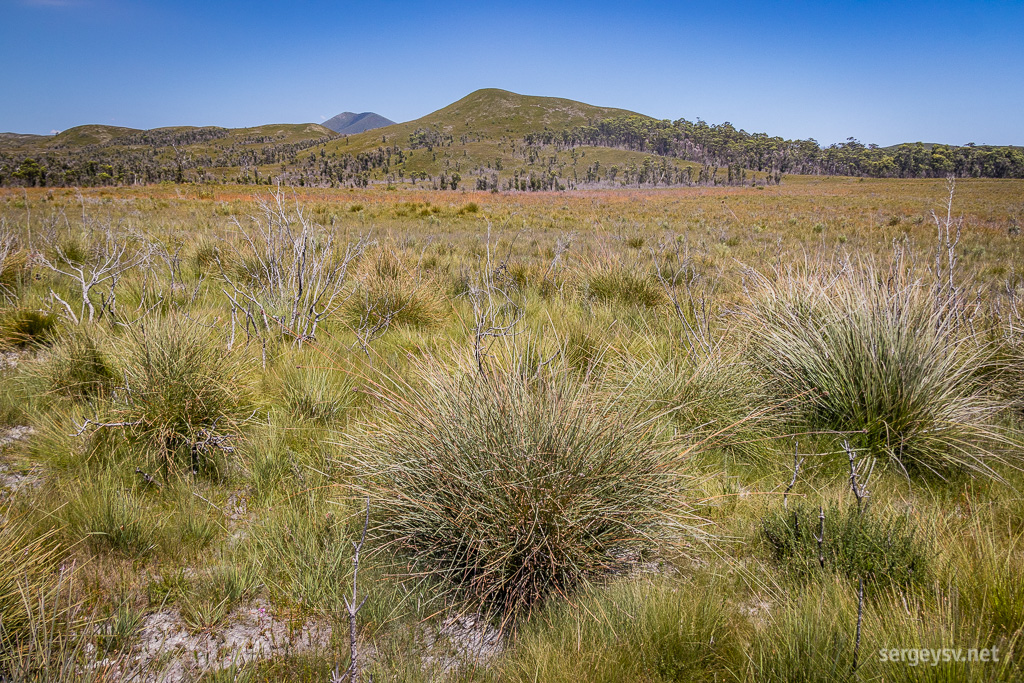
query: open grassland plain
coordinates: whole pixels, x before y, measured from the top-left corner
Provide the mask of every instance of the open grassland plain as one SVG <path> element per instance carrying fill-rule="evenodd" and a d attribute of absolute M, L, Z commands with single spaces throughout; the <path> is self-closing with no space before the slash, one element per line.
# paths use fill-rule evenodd
<path fill-rule="evenodd" d="M 1024 435 L 1023 180 L 895 180 L 788 176 L 780 185 L 521 193 L 191 185 L 0 191 L 0 680 L 789 681 L 1014 681 L 1024 679 Z"/>

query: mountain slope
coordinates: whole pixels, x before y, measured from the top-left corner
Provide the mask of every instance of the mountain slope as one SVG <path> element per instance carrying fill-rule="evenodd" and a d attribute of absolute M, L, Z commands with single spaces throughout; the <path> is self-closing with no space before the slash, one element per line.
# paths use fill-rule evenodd
<path fill-rule="evenodd" d="M 207 181 L 233 179 L 250 182 L 261 177 L 254 169 L 274 167 L 282 174 L 281 167 L 293 164 L 299 153 L 338 137 L 336 133 L 318 124 L 272 124 L 245 128 L 236 128 L 179 126 L 143 130 L 102 125 L 81 125 L 52 136 L 27 136 L 8 134 L 0 136 L 0 185 L 9 182 L 50 185 L 85 185 L 172 181 Z"/>
<path fill-rule="evenodd" d="M 660 120 L 621 109 L 595 106 L 566 99 L 521 95 L 498 89 L 482 89 L 416 120 L 344 135 L 317 124 L 280 124 L 241 129 L 184 126 L 145 130 L 96 125 L 79 126 L 54 136 L 0 135 L 0 185 L 98 185 L 163 182 L 208 182 L 275 183 L 310 186 L 424 185 L 438 189 L 545 190 L 600 186 L 655 186 L 705 184 L 779 183 L 784 174 L 855 175 L 877 177 L 942 177 L 951 172 L 964 177 L 1024 177 L 1024 151 L 1010 147 L 906 145 L 883 149 L 854 142 L 821 148 L 814 140 L 789 140 L 741 131 L 728 124 Z M 374 123 L 376 114 L 344 112 L 330 122 L 344 132 Z"/>
<path fill-rule="evenodd" d="M 395 122 L 372 112 L 365 112 L 357 114 L 352 112 L 343 112 L 324 122 L 323 126 L 337 133 L 344 135 L 358 134 L 369 130 L 394 125 Z"/>
<path fill-rule="evenodd" d="M 658 166 L 658 176 L 678 178 L 693 164 L 680 160 L 659 158 L 647 152 L 582 145 L 558 148 L 541 142 L 526 142 L 527 136 L 553 136 L 578 126 L 588 126 L 613 117 L 649 122 L 655 119 L 622 109 L 602 107 L 562 98 L 522 95 L 499 89 L 482 89 L 418 119 L 328 141 L 321 150 L 312 148 L 299 156 L 312 171 L 313 167 L 342 184 L 356 183 L 426 181 L 439 187 L 468 186 L 476 189 L 528 186 L 532 189 L 552 189 L 596 182 L 609 177 L 622 179 L 637 175 L 626 170 Z"/>
<path fill-rule="evenodd" d="M 562 130 L 613 116 L 640 115 L 627 110 L 596 106 L 561 98 L 522 95 L 494 88 L 478 90 L 443 108 L 412 121 L 393 125 L 329 144 L 327 149 L 353 153 L 377 148 L 382 142 L 406 146 L 414 132 L 427 130 L 457 138 L 466 135 L 478 140 L 520 137 L 528 133 L 548 130 Z"/>

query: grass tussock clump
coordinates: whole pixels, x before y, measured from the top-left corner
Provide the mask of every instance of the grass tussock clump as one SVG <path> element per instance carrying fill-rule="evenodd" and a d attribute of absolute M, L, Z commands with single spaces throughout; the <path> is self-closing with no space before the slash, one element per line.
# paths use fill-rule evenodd
<path fill-rule="evenodd" d="M 109 356 L 102 348 L 103 344 L 93 334 L 83 330 L 74 330 L 60 337 L 53 346 L 47 359 L 36 371 L 48 392 L 55 395 L 76 399 L 86 399 L 100 397 L 108 394 L 116 378 L 115 368 Z"/>
<path fill-rule="evenodd" d="M 344 517 L 333 513 L 339 508 L 311 494 L 297 497 L 286 505 L 281 506 L 255 530 L 251 542 L 257 556 L 261 558 L 260 566 L 274 595 L 281 597 L 309 612 L 333 618 L 344 612 L 344 597 L 351 589 L 352 551 L 352 539 Z"/>
<path fill-rule="evenodd" d="M 378 387 L 384 409 L 382 419 L 351 440 L 349 450 L 379 519 L 377 530 L 424 569 L 446 578 L 464 598 L 508 614 L 528 609 L 551 593 L 565 593 L 591 576 L 623 567 L 652 546 L 673 510 L 680 511 L 681 459 L 658 435 L 637 404 L 615 401 L 615 394 L 565 373 L 531 377 L 511 371 L 482 376 L 464 364 L 454 373 L 432 361 L 421 366 L 416 387 Z"/>
<path fill-rule="evenodd" d="M 346 324 L 356 329 L 370 329 L 378 327 L 399 326 L 422 329 L 429 329 L 439 324 L 443 317 L 442 303 L 429 285 L 407 281 L 406 278 L 383 278 L 373 277 L 366 280 L 361 290 L 348 301 L 343 312 Z"/>
<path fill-rule="evenodd" d="M 28 253 L 23 250 L 15 250 L 16 245 L 12 242 L 6 242 L 4 234 L 0 233 L 0 302 L 9 297 L 12 298 L 28 272 Z"/>
<path fill-rule="evenodd" d="M 185 321 L 171 319 L 148 324 L 129 332 L 123 374 L 126 393 L 125 405 L 116 411 L 118 420 L 125 423 L 132 436 L 156 449 L 167 465 L 187 459 L 190 466 L 195 467 L 197 456 L 207 456 L 212 449 L 198 453 L 195 444 L 215 432 L 221 435 L 234 433 L 245 410 L 247 377 L 239 361 L 227 352 L 198 325 Z"/>
<path fill-rule="evenodd" d="M 0 313 L 0 348 L 20 348 L 43 345 L 52 340 L 56 332 L 58 323 L 56 316 L 46 312 L 28 309 L 13 309 Z"/>
<path fill-rule="evenodd" d="M 762 383 L 750 374 L 742 361 L 719 349 L 707 354 L 658 353 L 647 359 L 628 357 L 614 373 L 616 380 L 628 394 L 645 398 L 659 409 L 670 413 L 674 426 L 690 439 L 705 443 L 710 448 L 727 449 L 751 462 L 762 459 L 768 446 L 767 438 L 785 417 L 785 406 L 771 405 Z"/>
<path fill-rule="evenodd" d="M 90 636 L 88 615 L 83 612 L 81 599 L 75 585 L 75 569 L 73 565 L 56 568 L 59 554 L 42 538 L 24 534 L 20 524 L 0 524 L 0 542 L 9 554 L 0 566 L 0 681 L 111 680 L 110 672 L 106 662 L 98 663 L 90 671 L 83 671 L 83 664 L 93 640 Z M 104 653 L 93 650 L 94 660 L 101 660 Z"/>
<path fill-rule="evenodd" d="M 824 583 L 817 591 L 799 591 L 781 605 L 775 606 L 753 633 L 748 650 L 748 661 L 741 676 L 739 671 L 733 676 L 737 680 L 756 682 L 767 681 L 775 683 L 837 683 L 853 680 L 855 639 L 854 626 L 857 618 L 856 589 L 850 590 L 847 580 Z M 874 643 L 864 643 L 862 659 L 869 657 Z"/>
<path fill-rule="evenodd" d="M 994 409 L 972 380 L 972 367 L 980 361 L 974 346 L 951 332 L 945 312 L 919 286 L 899 279 L 888 280 L 869 268 L 859 272 L 846 272 L 828 282 L 811 279 L 784 278 L 776 282 L 763 281 L 762 289 L 746 310 L 755 359 L 785 396 L 797 397 L 811 428 L 849 433 L 849 438 L 874 456 L 884 457 L 902 469 L 942 473 L 964 469 L 992 474 L 991 463 L 1000 459 L 996 435 L 989 426 Z"/>
<path fill-rule="evenodd" d="M 909 519 L 905 515 L 885 514 L 868 510 L 862 515 L 855 506 L 830 506 L 823 508 L 798 503 L 790 509 L 779 509 L 764 518 L 760 529 L 774 560 L 799 575 L 809 575 L 819 571 L 837 571 L 855 580 L 861 578 L 877 584 L 925 584 L 930 579 L 930 555 Z M 818 538 L 823 539 L 819 547 Z"/>
<path fill-rule="evenodd" d="M 61 557 L 48 538 L 34 535 L 29 527 L 14 520 L 5 520 L 0 526 L 0 547 L 4 547 L 5 557 L 0 566 L 0 679 L 2 679 L 5 665 L 3 653 L 12 651 L 30 636 L 33 623 L 33 599 L 46 595 L 54 588 L 55 581 L 53 571 Z"/>
<path fill-rule="evenodd" d="M 346 303 L 342 311 L 342 316 L 346 324 L 355 329 L 385 329 L 391 325 L 428 329 L 440 323 L 443 317 L 442 301 L 434 291 L 438 288 L 431 283 L 422 281 L 420 277 L 409 269 L 398 254 L 387 248 L 380 250 L 375 259 L 362 265 L 361 285 Z"/>
<path fill-rule="evenodd" d="M 550 683 L 585 681 L 599 683 L 639 680 L 652 682 L 729 680 L 733 663 L 742 657 L 735 627 L 737 616 L 722 592 L 714 586 L 690 586 L 687 591 L 664 579 L 619 581 L 605 589 L 593 591 L 572 605 L 562 604 L 536 617 L 519 636 L 513 650 L 500 665 L 500 680 L 521 682 L 544 681 Z"/>
<path fill-rule="evenodd" d="M 161 533 L 162 521 L 152 506 L 147 503 L 139 493 L 125 486 L 109 473 L 101 473 L 91 482 L 74 482 L 74 491 L 70 493 L 68 503 L 62 514 L 66 530 L 72 539 L 83 539 L 93 550 L 109 550 L 131 557 L 143 557 L 155 549 Z"/>
<path fill-rule="evenodd" d="M 312 367 L 291 367 L 282 372 L 280 389 L 283 400 L 291 415 L 308 421 L 325 425 L 331 424 L 342 418 L 347 410 L 355 404 L 356 400 L 354 382 L 349 375 L 334 370 Z"/>
<path fill-rule="evenodd" d="M 589 269 L 584 275 L 583 294 L 588 297 L 602 302 L 613 303 L 629 307 L 652 308 L 666 303 L 667 298 L 662 287 L 650 273 L 641 270 L 620 265 L 608 265 Z"/>

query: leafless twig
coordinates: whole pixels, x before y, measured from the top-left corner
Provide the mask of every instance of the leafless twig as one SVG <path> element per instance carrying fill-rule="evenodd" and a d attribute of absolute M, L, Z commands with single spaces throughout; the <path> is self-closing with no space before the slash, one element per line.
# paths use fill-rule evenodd
<path fill-rule="evenodd" d="M 799 443 L 795 441 L 794 454 L 794 467 L 793 476 L 790 482 L 784 492 L 783 498 L 784 508 L 788 508 L 788 495 L 795 485 L 801 466 L 805 459 L 799 457 Z"/>
<path fill-rule="evenodd" d="M 117 422 L 103 423 L 94 421 L 90 419 L 85 419 L 84 423 L 80 425 L 78 431 L 68 436 L 77 437 L 82 435 L 90 425 L 99 428 L 105 428 L 128 427 L 141 425 L 143 421 L 121 422 Z"/>
<path fill-rule="evenodd" d="M 863 474 L 865 480 L 868 476 L 861 472 L 856 462 L 856 457 L 853 450 L 848 441 L 843 441 L 842 446 L 848 456 L 850 473 L 849 475 L 850 487 L 856 498 L 858 507 L 858 513 L 863 514 L 866 502 L 870 495 L 863 482 L 858 481 Z"/>
<path fill-rule="evenodd" d="M 493 266 L 491 244 L 491 226 L 488 222 L 486 258 L 485 268 L 478 278 L 470 281 L 468 297 L 472 305 L 474 317 L 474 356 L 479 372 L 483 373 L 483 362 L 489 346 L 488 340 L 517 335 L 516 329 L 524 314 L 522 307 L 512 298 L 511 289 L 503 276 L 511 253 L 496 267 Z"/>
<path fill-rule="evenodd" d="M 360 671 L 358 661 L 358 636 L 357 629 L 358 623 L 357 616 L 368 596 L 364 596 L 359 601 L 357 587 L 360 555 L 365 542 L 369 523 L 370 503 L 369 497 L 367 497 L 365 519 L 361 537 L 358 543 L 353 542 L 354 555 L 353 560 L 352 592 L 351 599 L 346 595 L 344 599 L 349 622 L 350 654 L 350 661 L 349 666 L 345 673 L 340 675 L 336 669 L 332 674 L 332 683 L 340 683 L 344 681 L 351 683 L 358 683 Z"/>
<path fill-rule="evenodd" d="M 248 228 L 235 220 L 246 253 L 239 263 L 242 274 L 234 275 L 224 266 L 219 254 L 215 255 L 222 279 L 228 287 L 223 290 L 232 305 L 232 344 L 237 314 L 244 314 L 246 329 L 264 340 L 268 332 L 279 330 L 291 335 L 297 344 L 314 339 L 320 322 L 339 308 L 351 293 L 345 286 L 349 268 L 370 243 L 368 237 L 360 237 L 353 243 L 337 246 L 332 232 L 316 225 L 306 217 L 297 201 L 292 208 L 287 207 L 282 192 L 278 191 L 258 203 L 262 215 L 253 217 Z"/>
<path fill-rule="evenodd" d="M 146 245 L 133 250 L 130 236 L 116 234 L 110 226 L 104 230 L 102 239 L 95 245 L 86 259 L 82 260 L 67 252 L 64 247 L 55 240 L 49 245 L 55 255 L 53 260 L 40 251 L 37 255 L 38 262 L 48 269 L 72 280 L 80 289 L 81 305 L 77 315 L 69 303 L 51 291 L 51 297 L 62 304 L 72 322 L 78 324 L 86 320 L 93 321 L 96 315 L 96 309 L 92 299 L 92 292 L 98 285 L 110 283 L 110 297 L 102 303 L 101 311 L 114 312 L 114 288 L 122 274 L 148 261 L 153 251 L 152 246 Z"/>

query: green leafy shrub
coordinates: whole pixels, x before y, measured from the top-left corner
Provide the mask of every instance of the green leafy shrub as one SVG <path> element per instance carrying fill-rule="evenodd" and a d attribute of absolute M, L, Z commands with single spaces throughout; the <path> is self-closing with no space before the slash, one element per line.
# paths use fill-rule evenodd
<path fill-rule="evenodd" d="M 431 360 L 420 367 L 413 391 L 378 389 L 384 414 L 369 430 L 350 439 L 347 449 L 381 522 L 375 527 L 416 563 L 448 580 L 460 594 L 477 603 L 509 613 L 526 610 L 553 592 L 564 594 L 590 576 L 626 566 L 640 552 L 651 549 L 670 511 L 680 511 L 681 460 L 641 416 L 644 404 L 615 401 L 615 394 L 563 372 L 542 376 L 500 371 L 483 378 L 465 363 L 455 374 Z"/>
<path fill-rule="evenodd" d="M 779 509 L 762 519 L 761 532 L 773 559 L 798 574 L 807 575 L 823 570 L 839 572 L 851 578 L 884 584 L 926 583 L 930 577 L 930 555 L 915 528 L 906 516 L 880 513 L 870 509 L 861 514 L 855 506 L 829 506 L 823 510 L 806 504 L 797 504 L 787 509 Z M 821 537 L 821 512 L 824 516 L 824 537 L 819 550 L 817 538 Z"/>

